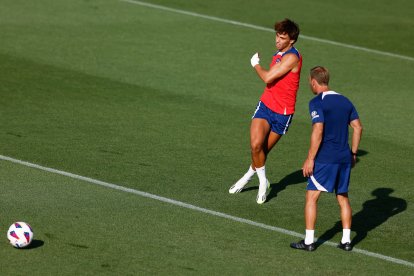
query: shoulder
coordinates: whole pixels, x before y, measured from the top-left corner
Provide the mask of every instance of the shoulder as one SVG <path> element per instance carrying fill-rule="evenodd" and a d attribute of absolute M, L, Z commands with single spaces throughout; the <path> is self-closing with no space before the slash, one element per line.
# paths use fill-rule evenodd
<path fill-rule="evenodd" d="M 297 59 L 300 59 L 301 56 L 299 52 L 295 47 L 291 47 L 290 49 L 283 54 L 283 58 L 285 56 L 296 56 Z"/>
<path fill-rule="evenodd" d="M 322 93 L 322 101 L 327 103 L 327 105 L 340 106 L 343 108 L 347 108 L 349 111 L 356 112 L 356 109 L 352 101 L 345 96 L 334 91 L 329 91 Z"/>
<path fill-rule="evenodd" d="M 314 109 L 322 105 L 322 94 L 320 94 L 316 96 L 309 101 L 309 107 L 310 109 Z"/>
<path fill-rule="evenodd" d="M 311 117 L 312 123 L 323 123 L 324 121 L 324 117 L 323 113 L 324 113 L 323 109 L 322 104 L 321 94 L 320 94 L 316 96 L 309 102 L 309 113 Z"/>
<path fill-rule="evenodd" d="M 326 91 L 328 92 L 323 92 L 322 95 L 322 100 L 327 96 L 334 95 L 332 96 L 336 96 L 334 98 L 345 103 L 349 103 L 349 104 L 353 105 L 351 101 L 345 96 L 337 92 L 333 91 Z"/>
<path fill-rule="evenodd" d="M 318 103 L 322 101 L 322 93 L 315 96 L 315 97 L 311 99 L 309 103 L 311 104 L 312 103 Z"/>

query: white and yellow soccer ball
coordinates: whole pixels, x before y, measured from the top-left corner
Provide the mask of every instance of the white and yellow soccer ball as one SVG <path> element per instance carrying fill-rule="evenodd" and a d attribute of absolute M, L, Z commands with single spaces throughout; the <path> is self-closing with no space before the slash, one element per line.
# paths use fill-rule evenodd
<path fill-rule="evenodd" d="M 14 222 L 9 228 L 7 233 L 7 237 L 11 245 L 16 248 L 22 248 L 26 247 L 32 242 L 33 238 L 33 231 L 29 224 L 24 222 Z"/>

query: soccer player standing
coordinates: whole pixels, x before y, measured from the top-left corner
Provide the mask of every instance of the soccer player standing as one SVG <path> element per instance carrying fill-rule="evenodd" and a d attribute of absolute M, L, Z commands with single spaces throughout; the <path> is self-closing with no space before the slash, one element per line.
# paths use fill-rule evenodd
<path fill-rule="evenodd" d="M 314 232 L 317 214 L 317 202 L 321 192 L 335 192 L 340 208 L 340 212 L 343 229 L 343 235 L 338 247 L 347 251 L 352 250 L 350 238 L 352 212 L 348 197 L 348 191 L 351 168 L 355 165 L 357 152 L 362 133 L 362 126 L 357 112 L 354 106 L 348 99 L 329 88 L 329 73 L 326 68 L 318 66 L 311 69 L 309 80 L 310 88 L 316 96 L 309 102 L 309 110 L 312 122 L 312 130 L 310 146 L 307 158 L 303 165 L 303 175 L 308 178 L 305 207 L 305 215 L 306 233 L 305 240 L 290 244 L 292 248 L 312 251 L 316 249 L 314 241 Z M 348 128 L 349 124 L 353 129 L 351 149 L 348 143 Z"/>
<path fill-rule="evenodd" d="M 257 197 L 257 203 L 262 205 L 266 200 L 266 192 L 270 184 L 266 177 L 265 168 L 265 164 L 267 156 L 270 151 L 279 140 L 287 131 L 292 119 L 295 109 L 296 97 L 299 86 L 300 75 L 302 64 L 302 57 L 298 51 L 293 45 L 297 41 L 299 34 L 299 26 L 288 18 L 275 24 L 276 37 L 275 41 L 277 51 L 272 60 L 269 70 L 265 70 L 259 63 L 260 59 L 258 53 L 255 53 L 251 59 L 251 64 L 260 78 L 267 84 L 252 118 L 250 130 L 250 142 L 252 162 L 247 172 L 228 190 L 232 194 L 240 192 L 251 179 L 256 172 L 259 179 L 259 189 Z"/>

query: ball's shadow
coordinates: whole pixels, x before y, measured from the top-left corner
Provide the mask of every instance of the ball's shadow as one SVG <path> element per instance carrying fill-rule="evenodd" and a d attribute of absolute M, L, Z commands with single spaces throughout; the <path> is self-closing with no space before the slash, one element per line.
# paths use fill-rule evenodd
<path fill-rule="evenodd" d="M 38 248 L 43 246 L 44 245 L 44 241 L 40 240 L 38 240 L 34 239 L 27 247 L 21 249 L 25 250 L 29 250 Z"/>

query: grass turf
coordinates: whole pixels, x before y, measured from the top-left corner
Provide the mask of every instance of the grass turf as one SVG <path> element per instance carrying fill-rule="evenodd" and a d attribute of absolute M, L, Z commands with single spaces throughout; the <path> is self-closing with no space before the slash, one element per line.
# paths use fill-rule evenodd
<path fill-rule="evenodd" d="M 20 275 L 28 273 L 33 275 L 114 274 L 134 275 L 139 274 L 185 274 L 189 273 L 214 274 L 284 274 L 288 273 L 303 274 L 317 274 L 320 267 L 323 275 L 345 270 L 349 274 L 359 274 L 362 266 L 365 272 L 374 274 L 384 271 L 397 270 L 408 275 L 413 269 L 373 258 L 341 251 L 329 246 L 320 247 L 317 254 L 295 251 L 285 246 L 293 237 L 235 222 L 119 191 L 110 190 L 81 181 L 2 161 L 2 178 L 1 183 L 6 192 L 2 194 L 1 203 L 3 207 L 12 206 L 2 217 L 1 221 L 12 221 L 17 218 L 31 222 L 35 233 L 33 247 L 26 249 L 13 249 L 3 240 L 0 250 L 2 257 L 2 274 L 11 275 Z M 16 205 L 15 200 L 16 193 L 24 204 Z M 342 263 L 336 262 L 339 257 Z M 30 179 L 29 186 L 26 179 Z"/>
<path fill-rule="evenodd" d="M 310 129 L 306 103 L 312 96 L 306 85 L 306 75 L 310 67 L 319 64 L 327 66 L 332 72 L 332 88 L 350 97 L 357 106 L 365 128 L 360 161 L 352 176 L 351 192 L 355 230 L 352 236 L 368 234 L 356 247 L 413 262 L 412 245 L 413 195 L 410 185 L 414 133 L 405 125 L 413 109 L 411 102 L 413 62 L 301 39 L 297 46 L 305 57 L 295 119 L 289 133 L 269 156 L 268 172 L 272 185 L 268 203 L 260 207 L 254 202 L 257 185 L 254 181 L 250 189 L 236 196 L 228 196 L 227 189 L 247 168 L 249 159 L 248 138 L 249 119 L 263 86 L 251 70 L 248 60 L 252 52 L 261 50 L 264 64 L 273 50 L 273 34 L 115 1 L 78 1 L 56 3 L 51 1 L 24 2 L 25 9 L 18 9 L 22 2 L 8 1 L 1 10 L 0 22 L 5 29 L 0 35 L 1 80 L 2 86 L 0 149 L 2 154 L 180 200 L 192 204 L 303 233 L 304 180 L 299 173 L 307 149 Z M 192 268 L 199 272 L 218 271 L 244 271 L 253 273 L 259 261 L 258 256 L 277 256 L 278 272 L 291 272 L 302 253 L 290 250 L 287 245 L 296 238 L 223 221 L 208 229 L 217 235 L 224 226 L 240 232 L 241 245 L 202 265 L 200 260 L 217 254 L 236 242 L 230 229 L 218 236 L 201 237 L 198 233 L 185 234 L 185 229 L 208 225 L 211 220 L 202 215 L 182 220 L 189 212 L 183 209 L 170 218 L 161 207 L 151 212 L 133 205 L 141 200 L 133 197 L 131 206 L 123 210 L 136 220 L 130 229 L 147 228 L 133 246 L 128 247 L 126 242 L 112 241 L 115 229 L 102 227 L 111 222 L 101 218 L 108 214 L 120 225 L 131 221 L 119 211 L 111 212 L 105 204 L 97 205 L 93 212 L 86 205 L 83 221 L 63 221 L 84 229 L 90 217 L 97 216 L 96 224 L 101 225 L 103 237 L 91 237 L 91 244 L 106 243 L 107 248 L 97 246 L 99 253 L 109 255 L 117 248 L 120 256 L 132 254 L 130 260 L 139 260 L 139 266 L 112 256 L 114 263 L 93 261 L 95 266 L 89 270 L 77 264 L 79 257 L 96 248 L 84 244 L 80 233 L 47 229 L 54 216 L 71 217 L 93 196 L 84 191 L 74 194 L 79 200 L 62 201 L 63 208 L 49 208 L 45 217 L 33 213 L 28 219 L 44 242 L 43 246 L 29 251 L 33 260 L 40 258 L 43 250 L 51 250 L 53 262 L 33 262 L 33 268 L 38 272 L 57 269 L 67 262 L 69 272 L 91 274 L 95 272 L 129 272 L 192 272 L 182 267 Z M 347 267 L 374 273 L 385 265 L 390 272 L 409 273 L 409 269 L 369 258 L 356 255 L 346 256 L 331 247 L 321 247 L 316 254 L 305 257 L 324 273 L 341 273 Z M 304 12 L 299 21 L 304 33 L 386 51 L 388 48 L 376 42 L 375 37 L 383 37 L 382 28 L 390 19 L 376 21 L 369 39 L 333 24 L 324 29 L 311 27 L 312 17 Z M 174 1 L 171 6 L 271 27 L 276 15 L 257 18 L 271 2 L 245 13 L 216 8 L 219 2 L 208 5 Z M 339 239 L 335 226 L 339 216 L 333 197 L 325 196 L 320 201 L 317 234 Z M 6 166 L 3 174 L 20 179 L 21 188 L 32 187 L 37 192 L 28 194 L 35 209 L 43 206 L 56 206 L 52 196 L 50 202 L 41 200 L 41 184 L 22 167 L 18 173 Z M 58 232 L 67 243 L 81 246 L 67 246 L 73 250 L 73 259 L 58 256 L 64 241 L 49 239 Z M 5 211 L 0 220 L 4 228 L 24 213 Z M 11 193 L 2 194 L 3 211 L 18 198 Z M 332 268 L 321 261 L 328 255 L 341 256 L 342 266 L 333 260 Z M 170 240 L 178 248 L 171 254 L 164 254 L 162 245 Z M 223 4 L 237 6 L 237 10 L 248 10 L 248 2 L 229 2 Z M 253 258 L 246 266 L 232 259 L 232 255 Z M 383 189 L 380 197 L 371 194 L 379 188 L 391 188 L 394 192 L 387 195 Z M 389 11 L 390 18 L 405 18 L 403 11 Z M 401 55 L 410 53 L 399 43 L 394 50 Z M 62 182 L 57 191 L 47 190 L 51 195 L 61 191 L 68 180 L 58 179 Z M 166 225 L 171 226 L 170 237 L 160 230 Z M 17 271 L 4 260 L 9 273 Z M 405 29 L 401 27 L 395 35 L 402 37 Z M 410 26 L 413 22 L 406 19 L 402 26 Z M 71 194 L 73 186 L 69 185 L 65 194 Z M 222 248 L 213 247 L 217 239 Z M 252 243 L 260 246 L 250 250 Z M 103 190 L 103 197 L 111 191 Z M 250 242 L 250 235 L 258 238 Z M 407 44 L 413 39 L 407 35 Z M 387 45 L 395 41 L 390 37 Z M 98 187 L 88 193 L 95 194 Z"/>

